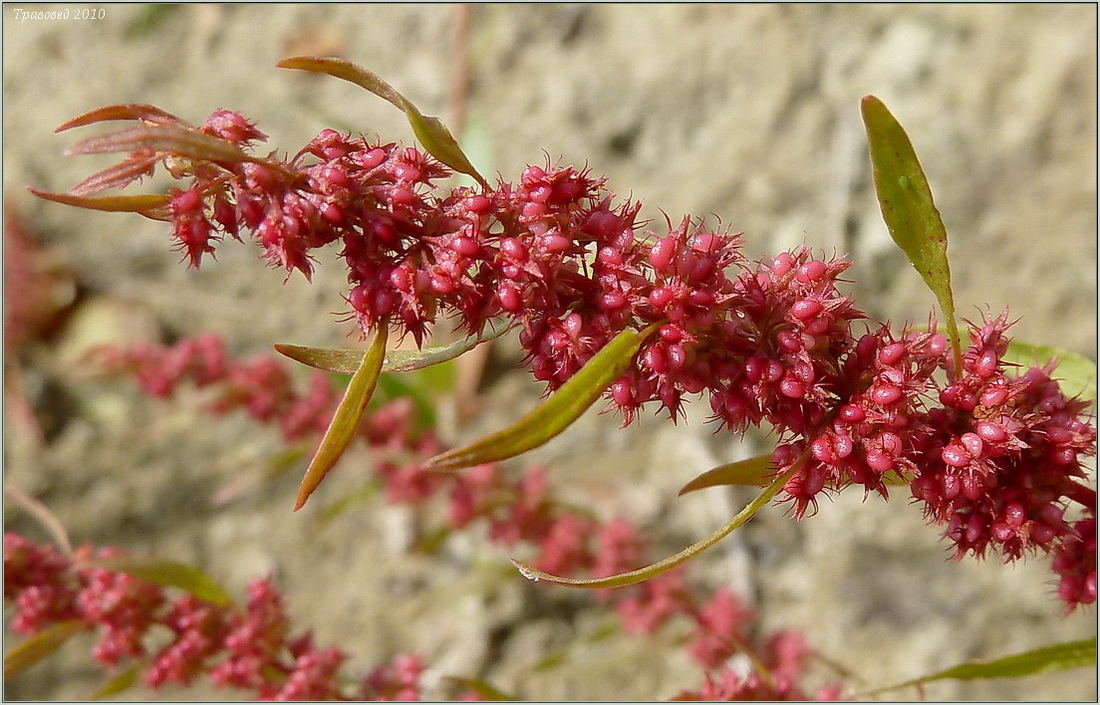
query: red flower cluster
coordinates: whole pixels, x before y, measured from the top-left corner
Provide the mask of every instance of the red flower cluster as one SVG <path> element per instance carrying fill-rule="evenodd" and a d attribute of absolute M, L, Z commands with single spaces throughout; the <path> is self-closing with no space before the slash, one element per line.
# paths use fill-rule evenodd
<path fill-rule="evenodd" d="M 1011 376 L 1002 359 L 1008 342 L 1004 316 L 975 330 L 961 369 L 955 369 L 943 335 L 880 328 L 857 338 L 852 323 L 865 317 L 835 285 L 849 263 L 817 258 L 805 247 L 748 265 L 738 250 L 738 236 L 687 219 L 646 243 L 637 236 L 639 203 L 616 201 L 601 180 L 560 164 L 526 168 L 518 182 L 436 192 L 433 183 L 451 171 L 415 148 L 372 142 L 326 130 L 290 160 L 250 158 L 242 148 L 264 135 L 235 112 L 218 111 L 197 129 L 163 112 L 143 108 L 146 120 L 222 141 L 181 154 L 142 146 L 125 163 L 92 177 L 76 188 L 83 195 L 127 183 L 165 157 L 175 177 L 191 180 L 187 189 L 174 192 L 166 218 L 194 267 L 219 235 L 252 232 L 274 264 L 311 274 L 310 250 L 339 240 L 349 273 L 351 314 L 363 330 L 386 323 L 422 342 L 429 324 L 446 317 L 474 335 L 497 317 L 516 323 L 534 376 L 557 388 L 620 331 L 660 324 L 607 394 L 629 422 L 642 406 L 656 400 L 676 418 L 683 395 L 707 392 L 716 418 L 734 431 L 768 422 L 783 441 L 774 458 L 778 472 L 799 467 L 784 489 L 799 518 L 816 505 L 818 495 L 854 484 L 886 496 L 885 473 L 898 473 L 962 552 L 981 555 L 994 543 L 1012 560 L 1032 548 L 1055 552 L 1069 605 L 1095 601 L 1095 550 L 1063 513 L 1072 502 L 1083 505 L 1086 522 L 1095 517 L 1095 493 L 1082 484 L 1081 457 L 1095 453 L 1095 430 L 1084 419 L 1086 404 L 1065 398 L 1041 368 Z"/>
<path fill-rule="evenodd" d="M 244 689 L 264 700 L 318 700 L 341 699 L 367 700 L 418 699 L 420 670 L 408 668 L 416 657 L 400 655 L 393 664 L 380 666 L 375 673 L 398 672 L 401 688 L 381 687 L 378 675 L 369 676 L 355 693 L 347 693 L 336 676 L 347 655 L 335 648 L 317 649 L 308 634 L 293 638 L 281 597 L 268 580 L 257 580 L 250 585 L 247 607 L 217 605 L 187 594 L 169 602 L 161 587 L 131 575 L 88 564 L 94 552 L 85 546 L 70 561 L 50 545 L 36 545 L 10 531 L 4 535 L 4 599 L 15 603 L 16 612 L 11 625 L 16 632 L 30 637 L 59 622 L 76 620 L 83 628 L 100 634 L 93 653 L 96 660 L 111 667 L 146 654 L 143 641 L 154 627 L 166 627 L 175 637 L 155 654 L 142 675 L 146 684 L 154 688 L 173 683 L 186 686 L 205 673 L 214 685 Z M 122 555 L 114 549 L 99 550 L 99 558 Z"/>

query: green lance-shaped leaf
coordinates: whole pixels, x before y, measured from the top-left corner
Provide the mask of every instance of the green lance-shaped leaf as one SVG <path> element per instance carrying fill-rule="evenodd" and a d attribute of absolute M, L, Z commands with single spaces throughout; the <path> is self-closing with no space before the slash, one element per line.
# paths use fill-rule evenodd
<path fill-rule="evenodd" d="M 92 693 L 87 699 L 92 700 L 106 700 L 127 690 L 137 683 L 144 668 L 147 664 L 140 662 L 134 664 L 127 668 L 122 670 L 111 677 Z"/>
<path fill-rule="evenodd" d="M 940 680 L 968 680 L 996 678 L 1022 677 L 1042 673 L 1059 671 L 1079 667 L 1096 665 L 1096 638 L 1057 644 L 989 661 L 975 661 L 958 665 L 939 672 L 862 694 L 866 697 L 889 691 Z"/>
<path fill-rule="evenodd" d="M 544 581 L 569 587 L 595 589 L 624 587 L 657 577 L 705 551 L 745 524 L 777 494 L 791 477 L 802 468 L 808 455 L 803 455 L 793 466 L 777 478 L 756 498 L 724 526 L 708 537 L 661 561 L 636 570 L 602 578 L 580 579 L 553 575 L 512 558 L 513 564 L 523 576 L 534 581 Z"/>
<path fill-rule="evenodd" d="M 883 103 L 873 95 L 863 97 L 861 106 L 869 144 L 876 189 L 883 216 L 892 238 L 918 272 L 936 297 L 943 312 L 952 346 L 957 370 L 961 368 L 960 337 L 956 320 L 947 253 L 947 232 L 933 200 L 930 187 L 907 134 Z"/>
<path fill-rule="evenodd" d="M 466 446 L 443 453 L 428 460 L 424 468 L 438 471 L 459 469 L 514 457 L 544 444 L 559 434 L 580 417 L 629 366 L 642 343 L 661 324 L 654 324 L 639 332 L 629 329 L 620 333 L 591 358 L 586 364 L 541 405 L 510 427 Z"/>
<path fill-rule="evenodd" d="M 356 370 L 308 468 L 300 486 L 294 510 L 299 510 L 342 455 L 354 436 L 364 412 L 377 384 L 386 353 L 387 325 L 380 324 L 370 347 Z"/>
<path fill-rule="evenodd" d="M 468 174 L 484 187 L 488 188 L 487 182 L 475 169 L 447 127 L 439 118 L 423 115 L 415 105 L 374 73 L 347 61 L 335 58 L 305 57 L 291 57 L 278 62 L 277 67 L 327 74 L 358 85 L 386 100 L 404 112 L 416 136 L 428 153 L 447 166 L 461 173 Z"/>
<path fill-rule="evenodd" d="M 677 494 L 681 496 L 694 491 L 715 486 L 729 485 L 752 486 L 763 486 L 773 470 L 772 463 L 772 455 L 770 453 L 716 467 L 701 474 L 689 482 Z"/>
<path fill-rule="evenodd" d="M 35 195 L 43 199 L 67 205 L 96 210 L 114 212 L 132 212 L 144 214 L 165 208 L 170 200 L 170 196 L 166 194 L 160 194 L 125 196 L 90 197 L 44 191 L 33 188 L 28 189 Z"/>
<path fill-rule="evenodd" d="M 418 350 L 392 350 L 386 353 L 381 373 L 414 371 L 451 360 L 465 353 L 482 343 L 499 337 L 508 331 L 509 327 L 503 327 L 478 337 L 471 337 L 443 346 L 434 346 Z M 344 374 L 351 374 L 356 371 L 367 353 L 358 349 L 342 349 L 309 347 L 290 344 L 276 344 L 274 347 L 277 352 L 298 362 L 317 369 Z"/>
<path fill-rule="evenodd" d="M 1039 345 L 1014 340 L 1009 343 L 1008 351 L 1003 360 L 1024 366 L 1040 366 L 1052 359 L 1058 360 L 1052 376 L 1059 381 L 1063 393 L 1070 397 L 1079 396 L 1084 399 L 1095 401 L 1097 392 L 1097 363 L 1078 353 L 1056 347 Z"/>
<path fill-rule="evenodd" d="M 87 627 L 82 620 L 69 620 L 52 625 L 9 651 L 4 656 L 4 677 L 11 677 L 20 673 L 54 652 L 70 638 Z"/>
<path fill-rule="evenodd" d="M 226 606 L 232 602 L 231 598 L 217 581 L 194 566 L 170 560 L 153 557 L 129 556 L 114 556 L 81 561 L 81 566 L 100 568 L 108 571 L 125 573 L 149 582 L 182 589 L 200 599 L 218 606 Z"/>

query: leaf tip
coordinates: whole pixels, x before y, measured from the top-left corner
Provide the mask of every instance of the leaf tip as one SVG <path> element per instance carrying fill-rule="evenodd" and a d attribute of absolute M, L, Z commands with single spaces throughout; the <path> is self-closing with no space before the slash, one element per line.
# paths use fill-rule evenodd
<path fill-rule="evenodd" d="M 302 64 L 309 60 L 313 60 L 311 57 L 299 56 L 288 57 L 276 62 L 275 67 L 289 69 L 296 69 L 301 68 Z"/>

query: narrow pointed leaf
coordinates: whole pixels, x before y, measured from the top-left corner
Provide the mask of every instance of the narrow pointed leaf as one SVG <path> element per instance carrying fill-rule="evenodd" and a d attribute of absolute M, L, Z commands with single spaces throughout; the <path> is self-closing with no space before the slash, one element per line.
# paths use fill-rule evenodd
<path fill-rule="evenodd" d="M 223 588 L 212 578 L 194 566 L 170 560 L 153 557 L 131 556 L 113 556 L 82 561 L 81 565 L 117 572 L 125 573 L 152 583 L 182 589 L 200 599 L 218 606 L 227 606 L 233 601 Z"/>
<path fill-rule="evenodd" d="M 87 627 L 82 620 L 68 620 L 51 626 L 20 644 L 6 653 L 4 657 L 4 676 L 8 678 L 18 674 L 45 658 L 55 651 L 70 638 Z"/>
<path fill-rule="evenodd" d="M 945 319 L 954 354 L 957 369 L 961 368 L 960 337 L 956 320 L 947 253 L 947 233 L 933 198 L 931 190 L 908 136 L 902 127 L 878 98 L 868 95 L 863 98 L 861 106 L 869 144 L 876 189 L 883 216 L 891 236 L 937 298 Z"/>
<path fill-rule="evenodd" d="M 1096 638 L 1058 644 L 990 661 L 977 661 L 961 664 L 936 673 L 873 691 L 870 695 L 940 680 L 966 680 L 1020 677 L 1049 672 L 1054 672 L 1079 667 L 1096 665 Z"/>
<path fill-rule="evenodd" d="M 475 169 L 447 127 L 439 118 L 423 115 L 415 105 L 373 72 L 341 59 L 313 57 L 291 57 L 277 63 L 277 67 L 326 74 L 354 83 L 386 100 L 406 113 L 407 118 L 416 136 L 429 154 L 456 171 L 469 175 L 477 180 L 479 184 L 487 187 L 487 182 Z"/>
<path fill-rule="evenodd" d="M 33 188 L 28 189 L 35 195 L 43 199 L 67 205 L 101 211 L 147 213 L 166 206 L 170 200 L 170 196 L 163 194 L 99 197 L 88 197 L 69 194 L 44 191 Z"/>
<path fill-rule="evenodd" d="M 557 576 L 535 568 L 525 563 L 512 559 L 512 563 L 524 577 L 537 582 L 542 581 L 569 587 L 595 589 L 624 587 L 657 577 L 705 551 L 745 524 L 777 494 L 791 477 L 803 466 L 805 459 L 804 455 L 794 466 L 777 478 L 756 498 L 724 526 L 708 537 L 661 561 L 636 570 L 602 578 L 580 579 Z"/>
<path fill-rule="evenodd" d="M 772 455 L 768 453 L 763 455 L 719 466 L 703 473 L 689 482 L 679 491 L 678 495 L 682 496 L 688 493 L 705 488 L 724 485 L 761 486 L 765 485 L 772 472 Z"/>
<path fill-rule="evenodd" d="M 63 132 L 99 122 L 105 122 L 109 120 L 138 120 L 160 124 L 167 124 L 189 126 L 185 122 L 166 110 L 140 103 L 133 102 L 99 108 L 86 112 L 59 126 L 54 132 Z"/>
<path fill-rule="evenodd" d="M 69 194 L 77 196 L 89 196 L 111 188 L 124 188 L 134 181 L 152 175 L 159 158 L 155 154 L 148 158 L 132 158 L 112 167 L 96 173 L 82 181 L 68 190 Z"/>
<path fill-rule="evenodd" d="M 428 470 L 455 470 L 513 457 L 544 444 L 559 434 L 581 416 L 629 366 L 642 343 L 659 325 L 654 324 L 642 331 L 624 330 L 607 344 L 540 406 L 522 418 L 514 425 L 462 448 L 454 449 L 429 459 L 425 465 Z"/>
<path fill-rule="evenodd" d="M 1097 367 L 1096 362 L 1078 353 L 1056 347 L 1032 344 L 1014 340 L 1009 345 L 1007 353 L 1004 357 L 1005 361 L 1025 366 L 1040 366 L 1053 359 L 1058 361 L 1052 376 L 1059 381 L 1063 393 L 1070 397 L 1079 396 L 1084 399 L 1095 401 L 1097 392 Z"/>
<path fill-rule="evenodd" d="M 479 337 L 471 337 L 443 346 L 434 346 L 418 350 L 391 350 L 386 353 L 381 372 L 405 372 L 417 370 L 454 359 L 482 343 L 499 337 L 508 331 L 509 327 L 503 327 L 499 330 L 490 332 Z M 317 369 L 344 374 L 352 374 L 357 370 L 366 354 L 364 350 L 352 349 L 319 348 L 277 343 L 274 347 L 277 352 L 298 362 Z"/>
<path fill-rule="evenodd" d="M 107 680 L 107 681 L 91 694 L 88 700 L 106 700 L 127 690 L 137 683 L 142 670 L 146 664 L 142 663 L 137 663 L 121 671 Z"/>
<path fill-rule="evenodd" d="M 187 123 L 176 116 L 155 106 L 144 104 L 119 104 L 99 108 L 85 113 L 67 122 L 56 128 L 55 132 L 59 133 L 70 129 L 105 121 L 122 120 L 139 120 L 150 123 L 187 126 Z"/>
<path fill-rule="evenodd" d="M 354 374 L 314 456 L 301 483 L 294 510 L 299 510 L 342 455 L 354 436 L 364 412 L 377 384 L 386 352 L 387 327 L 383 324 L 379 326 L 371 345 Z"/>
<path fill-rule="evenodd" d="M 143 125 L 118 132 L 90 137 L 75 144 L 67 150 L 66 155 L 99 154 L 121 152 L 131 152 L 146 149 L 168 152 L 186 158 L 228 162 L 256 161 L 257 160 L 232 143 L 195 130 L 171 125 Z"/>

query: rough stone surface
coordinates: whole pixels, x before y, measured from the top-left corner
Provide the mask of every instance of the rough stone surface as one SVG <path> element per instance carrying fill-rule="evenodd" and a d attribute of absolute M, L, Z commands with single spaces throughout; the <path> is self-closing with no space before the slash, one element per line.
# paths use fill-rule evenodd
<path fill-rule="evenodd" d="M 120 102 L 152 103 L 195 121 L 222 106 L 256 118 L 274 146 L 292 152 L 325 126 L 412 140 L 400 113 L 347 83 L 274 69 L 276 60 L 295 54 L 338 54 L 375 70 L 430 114 L 449 116 L 456 8 L 449 6 L 107 6 L 103 21 L 13 21 L 11 5 L 4 8 L 4 195 L 73 266 L 83 287 L 82 307 L 58 337 L 27 350 L 18 361 L 24 387 L 53 427 L 44 446 L 34 446 L 5 416 L 5 480 L 49 504 L 79 542 L 107 543 L 197 563 L 239 594 L 251 578 L 273 573 L 299 623 L 350 652 L 358 673 L 402 651 L 416 651 L 433 667 L 428 676 L 476 675 L 532 699 L 664 699 L 703 680 L 670 628 L 656 637 L 591 639 L 611 618 L 592 599 L 523 581 L 477 531 L 454 537 L 437 557 L 406 552 L 413 519 L 377 498 L 323 522 L 322 505 L 362 486 L 369 455 L 350 455 L 303 513 L 289 513 L 297 478 L 286 475 L 220 508 L 209 500 L 226 478 L 258 465 L 280 446 L 276 435 L 235 417 L 211 424 L 197 395 L 168 406 L 142 399 L 125 383 L 83 379 L 70 361 L 80 345 L 104 339 L 162 339 L 208 331 L 224 334 L 235 352 L 251 354 L 280 341 L 340 345 L 349 329 L 335 320 L 345 279 L 331 256 L 321 261 L 313 286 L 265 267 L 254 248 L 227 243 L 201 273 L 177 264 L 162 225 L 131 216 L 92 214 L 34 200 L 24 186 L 63 191 L 106 160 L 61 157 L 73 138 L 52 128 L 89 108 Z M 1096 7 L 1091 5 L 949 6 L 496 5 L 475 7 L 470 20 L 469 145 L 482 169 L 516 177 L 525 164 L 560 158 L 608 176 L 612 190 L 644 200 L 655 227 L 684 214 L 713 215 L 745 234 L 752 257 L 800 244 L 851 254 L 858 302 L 875 317 L 924 322 L 935 301 L 889 240 L 874 199 L 859 112 L 860 96 L 878 94 L 906 127 L 924 164 L 949 232 L 957 304 L 964 318 L 1011 308 L 1018 337 L 1096 356 Z M 759 608 L 765 628 L 801 628 L 819 652 L 857 675 L 868 690 L 973 658 L 989 658 L 1095 633 L 1095 611 L 1063 617 L 1046 564 L 948 563 L 943 544 L 902 496 L 888 504 L 853 493 L 824 504 L 818 515 L 797 525 L 774 508 L 699 561 L 690 574 L 701 587 L 730 584 Z M 700 403 L 679 426 L 653 417 L 620 432 L 617 419 L 592 413 L 562 438 L 522 460 L 547 464 L 557 491 L 603 516 L 626 515 L 669 553 L 711 531 L 750 497 L 720 490 L 675 500 L 677 487 L 720 461 L 764 451 L 766 440 L 713 436 Z M 928 699 L 1096 699 L 1095 671 L 1079 670 L 1024 680 L 934 684 Z M 452 431 L 468 439 L 505 423 L 536 402 L 540 389 L 515 367 L 515 347 L 506 341 L 496 346 L 479 418 Z M 5 686 L 7 699 L 83 698 L 102 681 L 83 644 L 73 645 Z M 7 503 L 5 528 L 34 531 L 25 514 Z M 201 689 L 161 697 L 226 697 Z"/>

